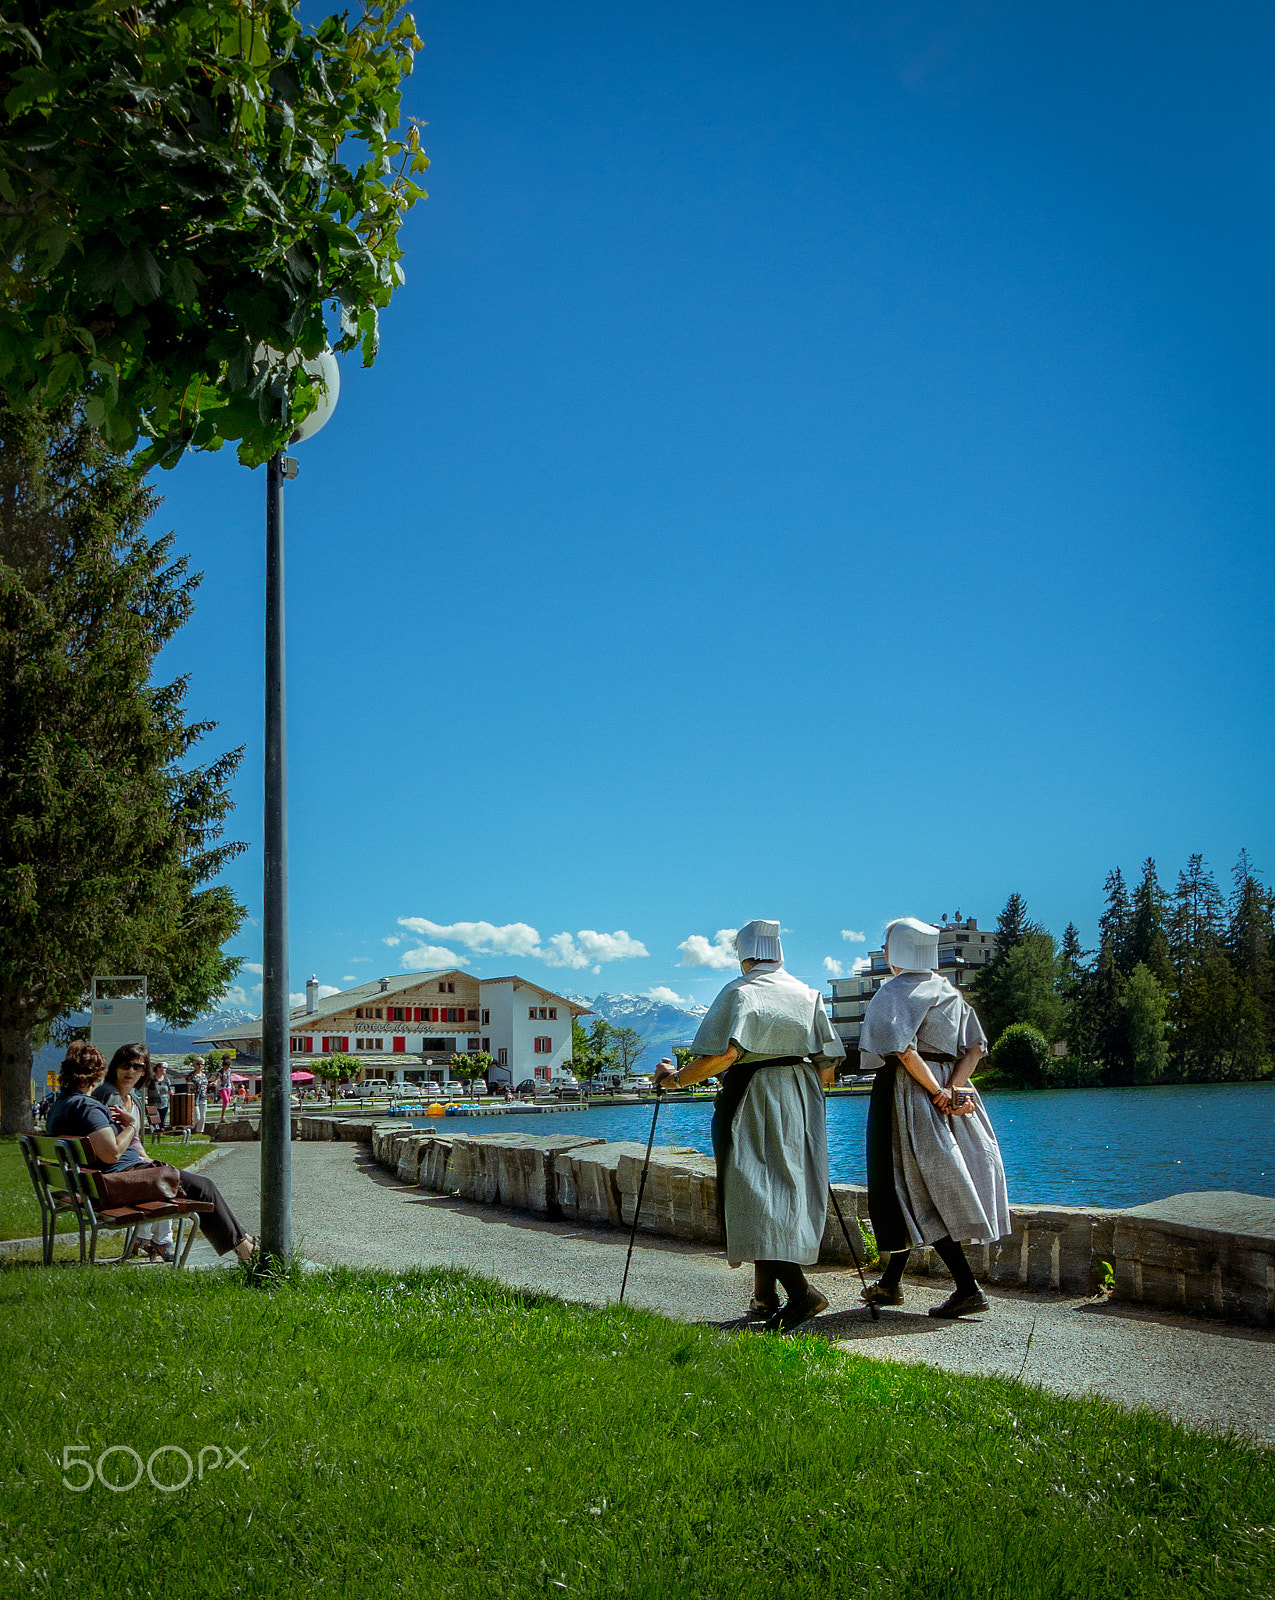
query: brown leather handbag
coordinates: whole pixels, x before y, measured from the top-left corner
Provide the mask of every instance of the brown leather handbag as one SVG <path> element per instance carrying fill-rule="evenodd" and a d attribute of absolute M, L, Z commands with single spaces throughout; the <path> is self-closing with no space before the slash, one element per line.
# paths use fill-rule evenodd
<path fill-rule="evenodd" d="M 170 1164 L 148 1163 L 137 1165 L 116 1173 L 98 1173 L 97 1177 L 106 1204 L 111 1207 L 122 1207 L 145 1202 L 172 1202 L 178 1198 L 181 1178 L 179 1170 Z"/>

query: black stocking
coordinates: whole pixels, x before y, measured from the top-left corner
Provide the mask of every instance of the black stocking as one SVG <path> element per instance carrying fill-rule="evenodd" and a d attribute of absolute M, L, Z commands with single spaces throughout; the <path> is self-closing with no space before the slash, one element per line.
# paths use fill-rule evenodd
<path fill-rule="evenodd" d="M 975 1280 L 961 1245 L 949 1237 L 933 1241 L 933 1247 L 954 1279 L 957 1289 L 966 1292 L 974 1288 Z M 890 1253 L 889 1261 L 880 1281 L 883 1286 L 892 1290 L 899 1286 L 911 1252 L 904 1250 Z"/>
<path fill-rule="evenodd" d="M 953 1277 L 957 1290 L 963 1293 L 973 1291 L 976 1286 L 975 1278 L 966 1258 L 961 1244 L 946 1236 L 933 1242 L 933 1246 Z"/>
<path fill-rule="evenodd" d="M 772 1284 L 777 1280 L 782 1286 L 789 1301 L 803 1301 L 808 1294 L 809 1287 L 801 1267 L 794 1263 L 779 1261 L 755 1262 L 755 1273 L 760 1274 L 765 1273 Z"/>
<path fill-rule="evenodd" d="M 882 1274 L 880 1282 L 883 1287 L 892 1291 L 898 1288 L 910 1256 L 910 1250 L 890 1251 L 888 1263 Z"/>

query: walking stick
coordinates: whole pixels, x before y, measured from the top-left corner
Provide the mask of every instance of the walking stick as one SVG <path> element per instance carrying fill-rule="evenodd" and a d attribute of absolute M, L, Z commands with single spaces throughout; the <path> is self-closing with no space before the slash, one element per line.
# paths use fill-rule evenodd
<path fill-rule="evenodd" d="M 831 1199 L 847 1245 L 861 1280 L 865 1298 L 868 1296 L 868 1288 L 859 1256 L 851 1241 L 847 1226 L 831 1183 L 829 1183 L 829 1195 Z M 868 1299 L 868 1305 L 873 1322 L 879 1320 L 880 1308 Z"/>
<path fill-rule="evenodd" d="M 657 1084 L 655 1094 L 655 1103 L 649 1137 L 641 1175 L 619 1300 L 620 1305 L 623 1302 L 640 1213 L 653 1145 L 660 1102 L 662 1087 Z"/>

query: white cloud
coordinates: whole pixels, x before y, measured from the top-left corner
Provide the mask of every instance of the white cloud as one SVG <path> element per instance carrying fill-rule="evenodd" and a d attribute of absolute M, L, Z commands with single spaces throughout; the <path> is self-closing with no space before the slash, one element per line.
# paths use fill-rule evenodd
<path fill-rule="evenodd" d="M 401 936 L 384 936 L 381 942 L 387 946 L 394 947 L 400 945 L 402 941 Z"/>
<path fill-rule="evenodd" d="M 538 955 L 539 935 L 535 928 L 520 922 L 498 926 L 486 921 L 464 922 L 442 925 L 420 917 L 399 917 L 397 923 L 423 938 L 458 943 L 478 954 Z"/>
<path fill-rule="evenodd" d="M 585 929 L 573 936 L 566 932 L 556 934 L 546 941 L 547 947 L 529 952 L 549 966 L 577 969 L 621 959 L 646 957 L 650 954 L 642 943 L 621 930 L 609 934 Z"/>
<path fill-rule="evenodd" d="M 218 1003 L 220 1007 L 233 1007 L 248 1010 L 255 1009 L 257 1005 L 257 998 L 260 994 L 262 985 L 258 984 L 253 986 L 251 993 L 241 985 L 232 986 L 225 991 Z"/>
<path fill-rule="evenodd" d="M 681 997 L 672 988 L 662 985 L 657 985 L 644 992 L 644 997 L 665 1004 L 682 1007 L 692 1003 L 689 997 Z"/>
<path fill-rule="evenodd" d="M 429 945 L 421 945 L 406 952 L 401 959 L 401 966 L 407 971 L 426 971 L 446 968 L 463 967 L 472 964 L 471 958 L 457 954 L 445 947 Z"/>
<path fill-rule="evenodd" d="M 827 974 L 832 978 L 839 979 L 845 975 L 845 970 L 842 962 L 831 957 L 824 957 L 823 966 Z"/>
<path fill-rule="evenodd" d="M 243 964 L 243 970 L 250 972 L 258 976 L 262 976 L 264 971 L 263 965 L 261 963 L 245 961 Z"/>
<path fill-rule="evenodd" d="M 738 964 L 738 958 L 735 948 L 736 929 L 724 928 L 718 930 L 711 944 L 705 936 L 692 934 L 677 947 L 682 955 L 682 965 L 686 967 L 705 967 L 716 970 L 725 970 Z"/>
<path fill-rule="evenodd" d="M 865 957 L 859 957 L 854 960 L 852 968 L 852 972 L 856 974 L 869 970 L 871 966 L 871 962 L 869 958 Z"/>
<path fill-rule="evenodd" d="M 342 981 L 346 983 L 353 983 L 357 982 L 357 975 L 350 974 L 348 975 L 343 975 Z"/>
<path fill-rule="evenodd" d="M 354 957 L 350 959 L 350 964 L 371 963 L 372 959 L 371 957 Z"/>
<path fill-rule="evenodd" d="M 622 930 L 606 934 L 584 928 L 574 935 L 564 931 L 544 941 L 533 926 L 519 922 L 498 926 L 486 921 L 461 922 L 445 925 L 421 917 L 399 917 L 399 924 L 422 938 L 444 940 L 460 944 L 478 956 L 496 955 L 533 958 L 549 966 L 579 969 L 615 960 L 644 957 L 649 954 L 645 946 Z M 419 970 L 424 959 L 416 950 L 403 963 L 413 970 Z M 448 964 L 460 964 L 455 957 L 444 951 Z M 426 946 L 436 952 L 440 947 Z"/>
<path fill-rule="evenodd" d="M 866 942 L 866 932 L 843 929 L 841 932 L 841 936 L 844 941 L 855 943 L 862 943 Z"/>

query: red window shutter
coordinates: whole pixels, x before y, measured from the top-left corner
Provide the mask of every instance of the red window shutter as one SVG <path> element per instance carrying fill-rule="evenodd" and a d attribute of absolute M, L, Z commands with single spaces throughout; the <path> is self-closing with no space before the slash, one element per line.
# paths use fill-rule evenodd
<path fill-rule="evenodd" d="M 394 1035 L 392 1043 L 392 1049 L 393 1053 L 404 1053 L 406 1050 L 406 1036 Z"/>
<path fill-rule="evenodd" d="M 349 1038 L 348 1037 L 342 1037 L 340 1041 L 340 1048 L 342 1053 L 347 1053 L 349 1050 Z"/>
<path fill-rule="evenodd" d="M 330 1046 L 329 1037 L 324 1036 L 322 1039 L 321 1047 L 324 1053 L 329 1052 Z"/>
<path fill-rule="evenodd" d="M 439 1012 L 439 1008 L 436 1006 L 431 1008 L 431 1021 L 436 1022 L 440 1021 Z"/>
<path fill-rule="evenodd" d="M 306 1053 L 313 1053 L 314 1041 L 313 1036 L 307 1036 L 305 1039 L 305 1049 Z"/>

